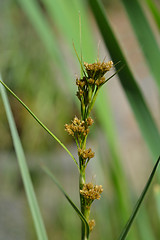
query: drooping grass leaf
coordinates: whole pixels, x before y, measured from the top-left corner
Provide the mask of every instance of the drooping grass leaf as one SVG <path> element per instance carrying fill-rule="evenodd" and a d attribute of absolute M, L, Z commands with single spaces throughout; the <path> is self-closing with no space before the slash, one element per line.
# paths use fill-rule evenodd
<path fill-rule="evenodd" d="M 87 233 L 87 239 L 85 240 L 89 239 L 89 232 L 90 232 L 88 223 L 84 216 L 78 208 L 73 202 L 67 194 L 63 188 L 57 180 L 51 171 L 45 166 L 42 167 L 42 168 L 45 172 L 53 181 L 64 195 L 68 201 L 74 209 L 80 218 L 83 223 L 85 224 Z"/>
<path fill-rule="evenodd" d="M 12 113 L 8 99 L 4 88 L 1 84 L 0 86 L 0 90 L 2 98 L 6 112 L 10 128 L 14 146 L 17 157 L 18 162 L 26 193 L 34 223 L 37 235 L 37 239 L 40 240 L 48 240 L 48 239 L 43 221 L 38 204 L 34 190 L 29 172 L 24 153 L 21 142 L 19 138 Z"/>
<path fill-rule="evenodd" d="M 148 190 L 154 176 L 157 168 L 160 161 L 160 155 L 154 167 L 146 184 L 143 191 L 142 192 L 137 202 L 129 219 L 127 222 L 127 223 L 119 237 L 118 240 L 124 240 L 126 237 L 136 216 L 139 209 L 146 194 Z"/>
<path fill-rule="evenodd" d="M 78 168 L 79 169 L 78 163 L 77 162 L 70 151 L 68 149 L 53 133 L 39 120 L 36 116 L 25 104 L 10 88 L 1 80 L 0 79 L 0 83 L 15 97 L 22 105 L 31 115 L 46 131 L 48 133 L 60 144 L 71 157 L 74 161 Z"/>
<path fill-rule="evenodd" d="M 123 0 L 122 3 L 124 4 L 127 14 L 128 12 L 128 17 L 130 20 L 136 36 L 138 40 L 141 47 L 141 49 L 145 57 L 145 59 L 148 65 L 148 67 L 153 75 L 158 87 L 160 92 L 160 70 L 159 66 L 160 58 L 160 47 L 159 47 L 152 30 L 141 6 L 138 0 L 131 1 L 129 0 Z"/>
<path fill-rule="evenodd" d="M 154 159 L 159 155 L 159 147 L 160 137 L 159 132 L 147 106 L 143 96 L 137 84 L 129 66 L 118 42 L 113 32 L 103 7 L 99 0 L 89 0 L 90 5 L 102 35 L 105 43 L 109 51 L 112 58 L 113 62 L 121 61 L 125 66 L 123 70 L 118 73 L 120 80 L 122 86 L 125 92 L 133 111 L 138 124 L 140 128 L 145 141 L 146 141 Z M 115 68 L 118 70 L 116 65 Z"/>

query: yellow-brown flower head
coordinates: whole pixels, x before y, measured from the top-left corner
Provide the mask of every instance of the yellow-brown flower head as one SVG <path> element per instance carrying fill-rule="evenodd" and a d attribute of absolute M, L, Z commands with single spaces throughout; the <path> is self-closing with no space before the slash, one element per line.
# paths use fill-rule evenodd
<path fill-rule="evenodd" d="M 97 80 L 95 79 L 98 79 L 100 77 L 101 77 L 108 71 L 112 68 L 113 64 L 113 62 L 112 61 L 104 62 L 101 63 L 99 60 L 98 62 L 90 64 L 89 64 L 85 62 L 84 63 L 85 68 L 89 78 Z"/>
<path fill-rule="evenodd" d="M 88 220 L 90 221 L 88 222 L 90 231 L 92 231 L 95 226 L 95 220 L 93 218 L 92 220 Z"/>
<path fill-rule="evenodd" d="M 84 150 L 83 150 L 79 148 L 78 151 L 78 155 L 82 157 L 82 158 L 86 160 L 87 158 L 88 160 L 88 161 L 92 158 L 94 157 L 94 152 L 92 152 L 91 148 Z"/>
<path fill-rule="evenodd" d="M 90 117 L 89 116 L 86 120 L 87 125 L 90 126 L 94 123 L 93 119 Z"/>
<path fill-rule="evenodd" d="M 79 119 L 76 117 L 75 117 L 71 124 L 65 124 L 65 129 L 68 133 L 70 135 L 74 137 L 81 135 L 86 136 L 89 132 L 89 125 L 90 127 L 93 123 L 93 121 L 90 117 L 85 120 L 87 121 L 83 121 Z"/>
<path fill-rule="evenodd" d="M 80 190 L 80 194 L 84 196 L 85 200 L 86 199 L 92 200 L 92 201 L 96 199 L 100 199 L 100 195 L 103 191 L 102 185 L 94 185 L 91 183 L 87 183 L 89 184 L 84 184 L 83 188 L 84 189 Z"/>

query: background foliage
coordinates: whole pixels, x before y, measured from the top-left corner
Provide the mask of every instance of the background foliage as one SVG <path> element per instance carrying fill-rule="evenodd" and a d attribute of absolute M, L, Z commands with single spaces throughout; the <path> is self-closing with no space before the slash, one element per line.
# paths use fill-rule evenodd
<path fill-rule="evenodd" d="M 138 1 L 103 1 L 104 9 L 112 35 L 103 35 L 103 29 L 107 29 L 104 20 L 99 18 L 97 8 L 89 1 L 71 0 L 67 1 L 35 0 L 8 0 L 0 2 L 0 69 L 4 80 L 10 87 L 63 142 L 74 152 L 74 144 L 64 131 L 64 124 L 70 121 L 73 116 L 79 114 L 78 100 L 75 96 L 76 89 L 75 82 L 76 76 L 80 74 L 80 68 L 74 52 L 72 42 L 75 44 L 78 54 L 80 53 L 79 11 L 81 16 L 82 38 L 82 51 L 84 62 L 94 62 L 98 55 L 100 59 L 110 60 L 111 56 L 115 63 L 121 61 L 120 65 L 125 63 L 125 68 L 121 72 L 120 80 L 116 78 L 111 80 L 103 89 L 103 93 L 99 96 L 93 117 L 95 122 L 91 132 L 90 140 L 95 149 L 96 157 L 89 170 L 91 180 L 104 186 L 104 193 L 101 201 L 95 204 L 94 213 L 97 225 L 95 230 L 92 234 L 92 239 L 116 238 L 119 234 L 130 213 L 131 209 L 143 187 L 147 177 L 159 152 L 159 132 L 160 122 L 159 93 L 160 79 L 158 62 L 160 57 L 159 51 L 159 19 L 156 13 L 160 11 L 160 5 L 154 0 Z M 78 174 L 72 162 L 61 149 L 33 120 L 13 97 L 9 96 L 11 105 L 20 137 L 25 150 L 28 156 L 28 161 L 47 229 L 49 239 L 79 239 L 79 220 L 72 210 L 53 185 L 40 170 L 39 166 L 41 162 L 45 162 L 51 167 L 72 197 L 78 204 L 78 195 L 76 187 L 78 183 Z M 0 150 L 0 179 L 2 183 L 1 189 L 0 210 L 4 208 L 4 202 L 16 204 L 18 200 L 23 212 L 13 227 L 9 227 L 12 238 L 29 239 L 35 238 L 28 206 L 24 199 L 23 190 L 17 164 L 14 158 L 13 148 L 4 109 L 0 98 Z M 158 239 L 160 235 L 158 230 L 159 222 L 159 213 L 158 209 L 159 188 L 156 181 L 143 207 L 140 212 L 128 239 Z M 2 213 L 0 219 L 3 227 L 8 213 Z M 8 230 L 2 227 L 3 238 L 7 239 Z M 22 219 L 28 219 L 21 227 Z M 20 230 L 14 229 L 24 229 L 23 238 Z M 139 96 L 143 97 L 143 102 L 139 101 Z M 127 68 L 131 70 L 128 78 Z M 100 21 L 98 27 L 95 19 Z M 119 48 L 122 54 L 118 54 Z M 146 107 L 144 111 L 143 103 Z"/>

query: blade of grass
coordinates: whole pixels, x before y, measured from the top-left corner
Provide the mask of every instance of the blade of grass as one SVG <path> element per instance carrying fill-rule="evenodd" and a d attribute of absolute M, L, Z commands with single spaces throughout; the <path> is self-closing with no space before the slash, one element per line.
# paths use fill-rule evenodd
<path fill-rule="evenodd" d="M 129 219 L 130 220 L 128 220 L 126 225 L 122 231 L 122 233 L 121 233 L 119 238 L 117 239 L 120 240 L 124 240 L 126 237 L 129 231 L 136 216 L 139 209 L 146 194 L 148 190 L 154 176 L 157 168 L 160 161 L 160 156 L 159 156 L 158 160 L 157 160 L 155 165 L 146 184 L 143 191 L 142 192 L 137 202 Z"/>
<path fill-rule="evenodd" d="M 79 14 L 80 14 L 82 23 L 82 27 L 81 29 L 82 33 L 81 35 L 82 41 L 81 41 L 83 53 L 83 58 L 87 61 L 94 61 L 95 57 L 95 53 L 96 53 L 92 36 L 91 29 L 89 25 L 87 7 L 86 9 L 84 1 L 70 0 L 71 1 L 61 0 L 62 1 L 57 0 L 51 1 L 53 0 L 43 0 L 43 3 L 49 15 L 58 28 L 65 37 L 65 40 L 68 41 L 68 44 L 73 52 L 72 41 L 74 41 L 76 47 L 79 55 L 80 56 L 80 44 L 79 28 L 80 28 L 79 18 Z"/>
<path fill-rule="evenodd" d="M 152 73 L 159 89 L 160 92 L 160 70 L 159 66 L 160 58 L 160 49 L 154 35 L 152 30 L 144 13 L 140 4 L 137 0 L 132 1 L 126 0 L 122 0 L 122 2 L 125 8 L 135 33 L 141 47 L 141 49 L 145 57 L 145 59 L 148 65 L 148 67 Z"/>
<path fill-rule="evenodd" d="M 160 221 L 160 185 L 158 184 L 154 186 L 154 195 L 156 203 L 157 211 L 159 219 Z"/>
<path fill-rule="evenodd" d="M 18 134 L 13 117 L 7 95 L 3 86 L 1 84 L 0 89 L 0 90 L 2 98 L 6 112 L 10 128 L 14 146 L 17 157 L 18 162 L 26 193 L 29 204 L 33 219 L 37 235 L 37 239 L 40 240 L 46 240 L 48 239 L 43 221 L 38 204 L 34 190 L 29 172 L 25 157 L 21 143 Z"/>
<path fill-rule="evenodd" d="M 155 2 L 152 0 L 146 0 L 147 3 L 151 11 L 155 21 L 160 31 L 160 11 L 158 7 L 157 7 Z"/>
<path fill-rule="evenodd" d="M 0 83 L 15 97 L 22 105 L 31 115 L 46 131 L 48 133 L 60 144 L 71 157 L 74 161 L 78 168 L 79 169 L 78 163 L 77 162 L 71 153 L 65 145 L 50 131 L 36 116 L 25 104 L 10 88 L 1 80 L 0 79 Z"/>
<path fill-rule="evenodd" d="M 57 180 L 51 171 L 45 166 L 42 167 L 42 168 L 46 174 L 50 177 L 60 190 L 66 198 L 76 212 L 80 218 L 83 223 L 84 221 L 84 224 L 86 225 L 87 235 L 87 239 L 85 240 L 89 239 L 89 232 L 90 232 L 88 223 L 87 221 L 81 212 L 78 208 L 73 202 L 67 194 L 63 188 Z"/>
<path fill-rule="evenodd" d="M 159 155 L 159 147 L 160 137 L 159 132 L 155 123 L 145 102 L 142 94 L 129 67 L 125 57 L 115 36 L 111 28 L 105 12 L 103 6 L 99 0 L 89 0 L 90 5 L 102 35 L 105 43 L 108 48 L 113 61 L 114 62 L 120 61 L 126 66 L 123 70 L 118 73 L 120 80 L 122 86 L 125 92 L 133 111 L 138 124 L 140 128 L 145 141 L 146 141 L 154 159 Z M 114 67 L 118 70 L 117 66 Z"/>
<path fill-rule="evenodd" d="M 65 80 L 68 82 L 67 87 L 70 87 L 71 92 L 73 92 L 73 85 L 69 84 L 70 82 L 70 78 L 71 78 L 68 70 L 67 69 L 65 61 L 62 55 L 59 50 L 60 48 L 58 42 L 54 36 L 52 29 L 44 15 L 40 6 L 36 0 L 18 0 L 22 8 L 28 17 L 28 18 L 34 27 L 34 28 L 38 34 L 38 35 L 42 41 L 49 55 L 54 62 L 54 65 L 56 65 L 60 68 L 60 72 L 64 72 Z"/>
<path fill-rule="evenodd" d="M 140 239 L 143 240 L 154 240 L 158 239 L 154 236 L 154 231 L 150 221 L 150 217 L 147 211 L 146 207 L 145 205 L 142 209 L 141 207 L 141 211 L 138 218 L 135 220 L 137 221 L 140 235 Z"/>

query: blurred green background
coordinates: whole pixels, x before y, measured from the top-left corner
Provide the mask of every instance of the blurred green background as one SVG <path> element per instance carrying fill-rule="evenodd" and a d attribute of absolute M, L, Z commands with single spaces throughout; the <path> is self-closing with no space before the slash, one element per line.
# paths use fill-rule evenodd
<path fill-rule="evenodd" d="M 70 0 L 4 0 L 0 0 L 0 69 L 3 80 L 33 111 L 73 153 L 76 158 L 76 147 L 72 139 L 64 130 L 64 124 L 69 123 L 74 116 L 80 114 L 79 102 L 75 95 L 76 91 L 75 78 L 80 75 L 80 67 L 73 48 L 73 41 L 79 56 L 82 48 L 83 61 L 90 63 L 94 62 L 98 55 L 101 61 L 106 57 L 106 61 L 110 60 L 111 49 L 107 48 L 96 23 L 94 15 L 90 6 L 90 1 Z M 143 122 L 138 121 L 134 109 L 138 109 L 139 105 L 131 106 L 117 75 L 104 86 L 93 113 L 94 124 L 91 131 L 88 146 L 93 148 L 96 153 L 95 159 L 89 164 L 87 180 L 104 186 L 104 192 L 101 200 L 94 203 L 92 216 L 96 221 L 96 227 L 91 235 L 91 239 L 116 239 L 125 223 L 137 198 L 142 190 L 152 168 L 155 158 L 160 151 L 159 142 L 154 142 L 154 137 L 150 136 L 151 146 L 146 140 L 144 130 L 147 136 L 147 130 L 139 127 Z M 60 192 L 42 171 L 40 167 L 42 162 L 49 166 L 75 202 L 79 205 L 78 188 L 78 172 L 73 162 L 53 139 L 39 126 L 19 103 L 12 96 L 8 94 L 18 130 L 27 158 L 37 196 L 48 233 L 49 239 L 80 239 L 80 222 L 73 210 L 62 196 Z M 112 29 L 142 94 L 157 128 L 157 136 L 160 125 L 160 107 L 159 88 L 160 84 L 159 65 L 160 60 L 159 49 L 160 38 L 159 33 L 159 21 L 160 5 L 158 1 L 144 0 L 132 2 L 133 1 L 103 0 L 104 8 Z M 0 239 L 10 240 L 17 239 L 36 239 L 35 233 L 14 151 L 4 107 L 0 97 L 0 235 Z M 159 201 L 159 190 L 158 179 L 155 179 L 143 206 L 127 239 L 152 240 L 160 238 L 159 226 L 160 222 Z M 148 131 L 152 131 L 150 124 L 144 116 L 144 125 L 148 126 Z M 81 19 L 81 42 L 80 37 L 79 15 Z M 138 13 L 141 10 L 148 25 L 145 25 L 143 15 Z M 120 61 L 123 65 L 123 59 L 116 59 L 115 63 Z M 156 150 L 152 149 L 154 144 Z"/>

